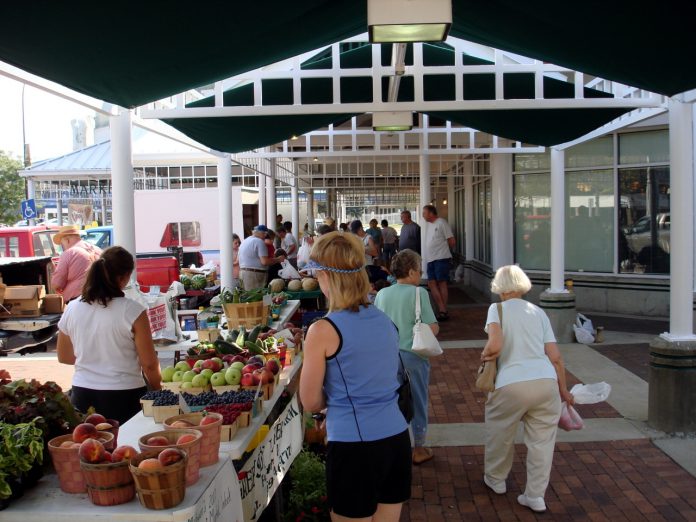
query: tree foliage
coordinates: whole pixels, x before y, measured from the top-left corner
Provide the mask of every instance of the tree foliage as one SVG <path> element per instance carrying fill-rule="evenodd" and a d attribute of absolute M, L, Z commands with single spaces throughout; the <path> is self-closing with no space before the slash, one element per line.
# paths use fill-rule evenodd
<path fill-rule="evenodd" d="M 0 149 L 0 223 L 11 224 L 21 219 L 21 202 L 25 197 L 25 180 L 18 175 L 18 171 L 22 168 L 22 164 L 19 160 L 12 158 Z"/>

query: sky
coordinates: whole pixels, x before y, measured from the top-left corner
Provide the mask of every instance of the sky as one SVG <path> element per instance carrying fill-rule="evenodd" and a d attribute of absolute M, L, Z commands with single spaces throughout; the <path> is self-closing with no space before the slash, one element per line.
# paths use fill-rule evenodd
<path fill-rule="evenodd" d="M 30 146 L 32 162 L 64 155 L 72 151 L 72 136 L 71 119 L 81 119 L 95 112 L 81 106 L 27 85 L 25 89 L 24 111 L 26 139 Z M 0 149 L 11 156 L 22 160 L 22 84 L 0 75 Z"/>

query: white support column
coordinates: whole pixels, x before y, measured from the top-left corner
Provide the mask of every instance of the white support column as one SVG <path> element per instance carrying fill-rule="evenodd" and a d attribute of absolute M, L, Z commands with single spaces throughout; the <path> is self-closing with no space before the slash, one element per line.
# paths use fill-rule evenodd
<path fill-rule="evenodd" d="M 419 223 L 421 227 L 421 249 L 423 269 L 425 269 L 427 262 L 426 227 L 430 225 L 422 218 L 422 208 L 431 203 L 430 168 L 429 155 L 422 153 L 419 157 L 419 178 L 420 182 L 419 187 L 420 203 L 415 221 Z"/>
<path fill-rule="evenodd" d="M 671 216 L 670 239 L 670 332 L 662 334 L 663 338 L 672 341 L 686 340 L 691 341 L 696 340 L 693 331 L 694 244 L 694 217 L 693 112 L 692 105 L 673 98 L 669 100 L 670 174 L 670 210 Z"/>
<path fill-rule="evenodd" d="M 307 214 L 308 230 L 312 235 L 315 231 L 314 202 L 314 194 L 313 189 L 309 188 L 306 193 L 307 195 Z"/>
<path fill-rule="evenodd" d="M 277 166 L 275 157 L 269 160 L 269 176 L 267 182 L 267 218 L 266 225 L 270 228 L 275 228 L 277 210 L 276 187 L 276 170 Z"/>
<path fill-rule="evenodd" d="M 222 288 L 231 288 L 233 280 L 233 220 L 232 197 L 232 187 L 231 178 L 232 174 L 231 157 L 229 154 L 225 154 L 218 158 L 217 171 L 219 207 L 220 239 L 220 278 Z"/>
<path fill-rule="evenodd" d="M 267 189 L 266 191 L 267 177 L 265 171 L 262 170 L 260 166 L 257 172 L 258 180 L 258 189 L 259 193 L 258 200 L 258 224 L 265 224 L 267 213 Z M 275 217 L 271 224 L 272 226 L 275 222 Z"/>
<path fill-rule="evenodd" d="M 491 262 L 493 270 L 497 270 L 501 266 L 512 264 L 513 260 L 513 209 L 512 154 L 490 154 L 492 205 L 491 228 Z"/>
<path fill-rule="evenodd" d="M 446 207 L 447 209 L 447 219 L 451 227 L 455 227 L 456 208 L 455 207 L 455 179 L 456 173 L 449 173 L 447 179 L 447 197 L 446 195 L 447 203 Z M 462 245 L 457 245 L 457 248 L 462 248 Z"/>
<path fill-rule="evenodd" d="M 118 115 L 110 117 L 111 144 L 112 158 L 112 211 L 114 234 L 118 244 L 135 256 L 136 252 L 136 244 L 133 173 L 131 139 L 131 110 L 121 108 Z"/>
<path fill-rule="evenodd" d="M 564 165 L 564 151 L 552 147 L 550 151 L 551 173 L 551 239 L 550 243 L 551 249 L 551 277 L 549 293 L 562 293 L 566 291 L 564 287 L 564 269 L 565 263 L 564 259 L 565 241 L 565 188 Z"/>
<path fill-rule="evenodd" d="M 464 176 L 465 204 L 464 212 L 465 214 L 465 256 L 468 261 L 474 259 L 474 207 L 473 184 L 473 179 L 474 165 L 473 160 L 464 163 Z"/>
<path fill-rule="evenodd" d="M 298 179 L 295 177 L 293 180 L 293 184 L 291 187 L 291 219 L 293 228 L 293 232 L 296 238 L 299 239 L 300 235 L 303 231 L 303 224 L 300 223 L 299 212 L 298 183 Z"/>

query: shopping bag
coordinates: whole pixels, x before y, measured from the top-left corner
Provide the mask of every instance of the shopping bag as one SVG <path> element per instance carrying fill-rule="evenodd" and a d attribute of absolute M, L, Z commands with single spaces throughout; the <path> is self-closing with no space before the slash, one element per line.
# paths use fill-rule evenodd
<path fill-rule="evenodd" d="M 306 238 L 303 238 L 303 243 L 299 250 L 298 249 L 297 262 L 298 268 L 302 268 L 309 262 L 309 258 L 311 251 L 311 247 L 306 240 Z"/>
<path fill-rule="evenodd" d="M 282 267 L 277 274 L 282 278 L 286 280 L 295 279 L 301 279 L 302 277 L 296 269 L 292 265 L 288 260 L 280 262 Z"/>
<path fill-rule="evenodd" d="M 558 427 L 566 431 L 579 430 L 584 429 L 584 424 L 582 419 L 574 408 L 570 405 L 569 405 L 564 401 L 562 404 L 562 409 L 558 424 Z"/>
<path fill-rule="evenodd" d="M 587 384 L 575 384 L 570 391 L 574 398 L 577 404 L 594 404 L 605 401 L 608 397 L 611 391 L 611 386 L 605 382 L 597 382 L 599 383 Z"/>
<path fill-rule="evenodd" d="M 419 287 L 416 287 L 415 312 L 415 323 L 413 329 L 412 351 L 422 356 L 428 356 L 428 357 L 440 355 L 443 353 L 442 349 L 436 337 L 429 326 L 421 322 L 420 291 Z"/>
<path fill-rule="evenodd" d="M 589 344 L 594 343 L 595 339 L 592 333 L 586 329 L 582 327 L 577 326 L 577 324 L 573 326 L 575 334 L 576 339 L 578 343 L 583 344 Z"/>
<path fill-rule="evenodd" d="M 400 353 L 399 355 L 401 366 L 401 383 L 397 390 L 398 398 L 398 406 L 407 423 L 410 423 L 413 418 L 414 414 L 413 396 L 412 393 L 409 373 L 405 368 Z"/>
<path fill-rule="evenodd" d="M 590 334 L 594 334 L 594 327 L 592 321 L 583 314 L 579 312 L 576 316 L 575 326 L 582 328 L 589 332 Z"/>

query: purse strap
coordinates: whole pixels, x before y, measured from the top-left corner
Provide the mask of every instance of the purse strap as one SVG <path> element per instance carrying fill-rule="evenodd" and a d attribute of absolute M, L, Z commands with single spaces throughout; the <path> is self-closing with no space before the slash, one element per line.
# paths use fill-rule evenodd
<path fill-rule="evenodd" d="M 415 305 L 415 322 L 417 323 L 421 323 L 421 314 L 420 295 L 419 288 L 417 285 L 415 288 L 416 292 Z"/>
<path fill-rule="evenodd" d="M 502 302 L 498 302 L 497 305 L 497 307 L 499 318 L 501 330 L 502 332 L 503 322 L 503 311 Z"/>

